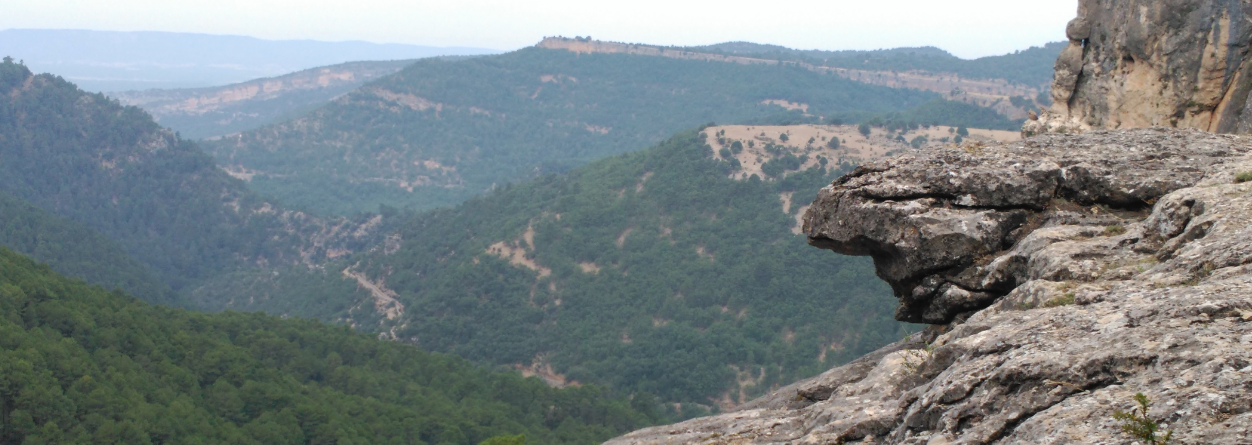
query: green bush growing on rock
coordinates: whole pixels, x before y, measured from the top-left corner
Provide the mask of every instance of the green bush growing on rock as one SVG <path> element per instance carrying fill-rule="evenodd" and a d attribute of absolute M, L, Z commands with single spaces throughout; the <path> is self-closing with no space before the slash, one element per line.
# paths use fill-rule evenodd
<path fill-rule="evenodd" d="M 1074 293 L 1067 293 L 1059 297 L 1054 298 L 1044 303 L 1043 306 L 1046 308 L 1050 308 L 1071 305 L 1075 303 L 1075 297 L 1076 297 Z"/>
<path fill-rule="evenodd" d="M 479 445 L 526 445 L 526 436 L 523 434 L 513 436 L 495 436 L 480 442 Z"/>
<path fill-rule="evenodd" d="M 1172 439 L 1172 430 L 1168 431 L 1163 437 L 1157 438 L 1160 427 L 1156 421 L 1148 417 L 1150 406 L 1150 400 L 1142 393 L 1135 393 L 1134 400 L 1140 406 L 1128 412 L 1115 411 L 1113 418 L 1122 421 L 1121 430 L 1146 444 L 1153 445 L 1165 445 Z"/>
<path fill-rule="evenodd" d="M 1235 178 L 1235 183 L 1242 183 L 1252 181 L 1252 170 L 1247 172 L 1242 172 L 1237 174 Z"/>
<path fill-rule="evenodd" d="M 1104 236 L 1116 236 L 1124 234 L 1126 231 L 1125 227 L 1121 225 L 1110 225 L 1112 226 L 1107 226 L 1103 232 Z"/>

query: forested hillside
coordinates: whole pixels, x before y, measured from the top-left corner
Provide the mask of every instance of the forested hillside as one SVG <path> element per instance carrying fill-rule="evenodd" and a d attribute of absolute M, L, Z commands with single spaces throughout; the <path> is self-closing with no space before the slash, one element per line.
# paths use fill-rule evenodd
<path fill-rule="evenodd" d="M 564 171 L 602 157 L 644 148 L 682 130 L 710 122 L 731 123 L 813 122 L 839 113 L 869 115 L 904 111 L 940 97 L 935 93 L 871 86 L 794 67 L 754 66 L 615 54 L 585 54 L 529 48 L 512 53 L 461 61 L 423 60 L 392 76 L 376 81 L 302 118 L 204 144 L 222 165 L 249 179 L 256 190 L 291 205 L 321 213 L 342 214 L 378 210 L 379 205 L 419 209 L 454 204 L 503 185 Z M 937 114 L 935 124 L 982 126 Z"/>
<path fill-rule="evenodd" d="M 227 271 L 259 265 L 278 265 L 317 261 L 331 249 L 349 249 L 368 240 L 369 230 L 356 230 L 364 221 L 325 220 L 283 209 L 253 194 L 243 182 L 224 174 L 200 148 L 156 124 L 149 115 L 134 107 L 124 107 L 100 94 L 86 94 L 67 81 L 47 74 L 35 76 L 24 66 L 7 59 L 0 66 L 0 182 L 0 190 L 58 215 L 73 220 L 111 239 L 175 290 Z"/>
<path fill-rule="evenodd" d="M 899 338 L 906 328 L 890 318 L 894 301 L 867 259 L 835 256 L 807 246 L 804 237 L 793 234 L 799 209 L 839 173 L 816 164 L 808 171 L 780 165 L 776 180 L 728 179 L 735 167 L 714 155 L 699 133 L 688 130 L 653 148 L 598 161 L 564 175 L 546 175 L 533 182 L 509 186 L 452 208 L 418 214 L 376 248 L 313 272 L 300 268 L 278 276 L 235 277 L 197 291 L 197 303 L 215 308 L 254 309 L 349 322 L 433 351 L 450 352 L 481 362 L 523 368 L 544 374 L 555 383 L 574 381 L 607 385 L 621 392 L 655 394 L 665 401 L 731 407 L 775 386 L 813 375 Z M 279 283 L 308 283 L 301 289 L 322 288 L 337 275 L 354 277 L 346 282 L 374 288 L 373 298 L 334 304 L 300 298 L 307 290 L 284 294 Z M 231 299 L 244 294 L 268 296 L 254 300 Z"/>
<path fill-rule="evenodd" d="M 81 224 L 56 215 L 0 190 L 0 244 L 48 265 L 58 273 L 110 288 L 119 288 L 148 302 L 178 306 L 183 304 L 168 286 L 156 278 L 144 265 L 130 257 L 121 246 Z"/>
<path fill-rule="evenodd" d="M 524 434 L 531 444 L 590 444 L 660 420 L 653 402 L 642 397 L 629 401 L 592 386 L 559 390 L 513 373 L 491 373 L 460 358 L 432 353 L 316 322 L 240 313 L 204 314 L 148 305 L 125 295 L 58 276 L 48 269 L 0 246 L 0 443 L 11 444 L 452 444 L 475 445 L 491 437 Z"/>
<path fill-rule="evenodd" d="M 959 58 L 941 49 L 933 47 L 887 49 L 872 51 L 840 51 L 798 50 L 775 45 L 765 45 L 747 42 L 730 42 L 690 48 L 699 51 L 787 60 L 801 60 L 822 66 L 877 71 L 906 71 L 915 70 L 939 73 L 951 73 L 973 79 L 1002 79 L 1034 87 L 1044 87 L 1052 81 L 1053 65 L 1067 42 L 1055 42 L 1006 55 L 985 57 L 971 60 Z"/>

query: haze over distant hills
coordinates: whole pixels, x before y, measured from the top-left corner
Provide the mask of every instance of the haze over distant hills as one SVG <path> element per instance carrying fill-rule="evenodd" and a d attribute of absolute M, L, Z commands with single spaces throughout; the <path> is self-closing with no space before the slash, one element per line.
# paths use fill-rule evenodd
<path fill-rule="evenodd" d="M 152 114 L 156 121 L 179 132 L 186 137 L 196 139 L 209 138 L 253 129 L 268 124 L 296 118 L 325 104 L 337 97 L 353 90 L 368 82 L 394 73 L 415 61 L 413 60 L 351 62 L 305 70 L 285 75 L 215 87 L 170 89 L 154 89 L 108 93 L 123 104 L 138 106 Z"/>
<path fill-rule="evenodd" d="M 307 40 L 272 41 L 242 36 L 160 32 L 125 32 L 73 30 L 9 29 L 0 31 L 0 55 L 8 55 L 23 61 L 36 73 L 47 72 L 62 76 L 88 91 L 118 91 L 157 88 L 189 88 L 222 85 L 281 75 L 310 68 L 352 61 L 413 59 L 445 55 L 477 55 L 499 53 L 492 49 L 453 47 L 434 47 L 399 44 L 382 44 L 356 41 L 342 42 L 327 42 Z"/>

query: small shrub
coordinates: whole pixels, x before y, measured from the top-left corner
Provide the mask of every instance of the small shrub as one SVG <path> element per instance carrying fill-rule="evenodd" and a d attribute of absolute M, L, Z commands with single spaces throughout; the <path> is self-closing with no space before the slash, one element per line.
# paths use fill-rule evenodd
<path fill-rule="evenodd" d="M 1050 308 L 1063 306 L 1074 305 L 1076 296 L 1074 293 L 1067 293 L 1062 296 L 1054 298 L 1044 303 L 1042 307 Z"/>
<path fill-rule="evenodd" d="M 1125 227 L 1118 225 L 1112 225 L 1106 227 L 1104 231 L 1104 236 L 1117 236 L 1126 233 Z"/>
<path fill-rule="evenodd" d="M 1115 411 L 1113 418 L 1122 421 L 1121 429 L 1125 433 L 1146 444 L 1153 445 L 1165 445 L 1172 439 L 1172 430 L 1168 431 L 1163 437 L 1158 438 L 1159 426 L 1158 422 L 1148 417 L 1151 402 L 1143 393 L 1136 393 L 1134 399 L 1139 406 L 1130 412 Z"/>
<path fill-rule="evenodd" d="M 1247 172 L 1242 172 L 1237 174 L 1235 178 L 1235 183 L 1242 183 L 1252 181 L 1252 171 Z"/>
<path fill-rule="evenodd" d="M 832 149 L 838 149 L 840 146 L 840 139 L 836 137 L 832 138 L 831 138 L 827 144 L 828 147 Z"/>
<path fill-rule="evenodd" d="M 524 434 L 521 435 L 511 436 L 496 436 L 482 441 L 479 445 L 526 445 L 526 438 Z"/>

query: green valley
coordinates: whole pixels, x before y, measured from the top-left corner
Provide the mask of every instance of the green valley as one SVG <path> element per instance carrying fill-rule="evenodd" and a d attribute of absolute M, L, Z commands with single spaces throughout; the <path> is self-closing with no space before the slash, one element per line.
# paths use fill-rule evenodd
<path fill-rule="evenodd" d="M 555 384 L 576 382 L 603 384 L 626 393 L 649 393 L 694 409 L 691 405 L 732 407 L 781 384 L 815 374 L 899 338 L 909 328 L 891 319 L 890 290 L 875 277 L 868 259 L 833 256 L 806 246 L 804 238 L 794 234 L 799 208 L 841 172 L 813 161 L 772 178 L 736 179 L 733 164 L 715 157 L 706 135 L 688 130 L 652 148 L 599 161 L 562 175 L 545 175 L 530 183 L 510 185 L 455 207 L 417 214 L 376 247 L 313 271 L 303 269 L 216 282 L 194 292 L 196 303 L 214 309 L 255 310 L 341 321 L 434 351 L 448 352 L 479 361 L 542 375 Z M 371 292 L 337 304 L 303 299 L 308 290 L 282 293 L 280 283 L 323 283 L 337 277 Z M 268 297 L 250 301 L 233 298 L 259 289 Z M 789 149 L 776 155 L 810 158 L 802 148 Z"/>
<path fill-rule="evenodd" d="M 835 256 L 807 247 L 796 222 L 817 191 L 864 159 L 947 142 L 959 132 L 977 141 L 1016 134 L 963 128 L 1013 128 L 1016 122 L 990 108 L 949 100 L 934 92 L 871 85 L 792 65 L 763 66 L 635 55 L 529 48 L 508 54 L 468 59 L 425 59 L 374 80 L 304 116 L 215 141 L 189 142 L 139 110 L 8 61 L 0 69 L 0 185 L 2 243 L 74 277 L 133 293 L 144 300 L 224 313 L 169 316 L 247 324 L 285 323 L 286 340 L 322 332 L 350 333 L 309 321 L 279 321 L 242 310 L 344 325 L 380 340 L 352 345 L 376 353 L 353 366 L 395 366 L 366 378 L 369 391 L 332 390 L 397 406 L 379 410 L 427 409 L 374 391 L 408 392 L 397 373 L 422 364 L 389 362 L 396 354 L 449 354 L 482 379 L 570 389 L 550 393 L 613 399 L 582 413 L 568 434 L 545 417 L 541 425 L 492 430 L 459 424 L 463 436 L 397 431 L 386 418 L 378 425 L 398 440 L 460 443 L 520 432 L 543 442 L 579 441 L 667 418 L 684 418 L 736 407 L 768 391 L 856 358 L 915 329 L 892 319 L 893 300 L 868 259 Z M 342 406 L 324 393 L 326 370 L 271 380 L 285 391 L 301 393 L 274 411 L 246 408 L 247 415 L 207 408 L 214 441 L 231 441 L 270 427 L 288 428 L 308 417 L 298 403 Z M 254 358 L 285 373 L 303 353 L 287 349 L 281 359 Z M 594 410 L 612 410 L 631 425 L 611 425 Z M 63 437 L 83 433 L 57 419 Z M 207 95 L 147 103 L 172 106 Z M 505 417 L 482 416 L 483 425 L 501 425 Z M 247 377 L 230 382 L 241 391 Z M 23 330 L 44 329 L 28 321 Z"/>

